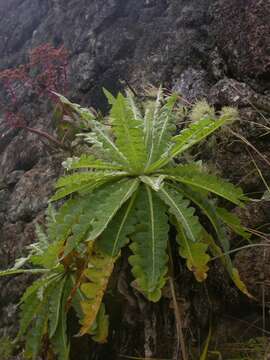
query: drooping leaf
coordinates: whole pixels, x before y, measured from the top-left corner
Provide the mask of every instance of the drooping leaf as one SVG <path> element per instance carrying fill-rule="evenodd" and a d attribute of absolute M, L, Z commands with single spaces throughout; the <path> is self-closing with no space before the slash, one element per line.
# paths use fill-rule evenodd
<path fill-rule="evenodd" d="M 187 236 L 182 225 L 178 223 L 176 227 L 178 231 L 177 241 L 179 245 L 179 252 L 180 256 L 186 259 L 187 266 L 189 270 L 193 272 L 196 280 L 200 282 L 204 281 L 207 277 L 207 271 L 209 270 L 208 263 L 211 257 L 207 253 L 208 245 L 200 239 L 195 242 L 191 241 Z"/>
<path fill-rule="evenodd" d="M 38 311 L 37 312 L 31 328 L 28 331 L 26 338 L 25 351 L 24 356 L 28 359 L 36 360 L 40 351 L 42 347 L 42 342 L 44 334 L 45 336 L 48 320 L 48 303 L 45 299 L 44 301 L 39 303 Z"/>
<path fill-rule="evenodd" d="M 54 352 L 57 356 L 57 360 L 69 360 L 70 345 L 68 340 L 67 331 L 67 311 L 66 307 L 69 295 L 72 289 L 72 283 L 70 277 L 68 277 L 65 282 L 62 291 L 61 306 L 60 304 L 59 310 L 58 323 L 52 338 L 51 340 L 52 342 Z"/>
<path fill-rule="evenodd" d="M 30 293 L 21 306 L 20 326 L 18 336 L 18 338 L 21 338 L 25 333 L 38 312 L 39 312 L 40 306 L 40 300 L 37 295 L 37 290 L 39 289 L 35 289 L 31 295 Z"/>
<path fill-rule="evenodd" d="M 233 213 L 228 211 L 224 208 L 216 207 L 217 215 L 221 218 L 223 222 L 229 226 L 234 232 L 244 238 L 244 239 L 249 240 L 251 236 L 251 235 L 241 223 L 240 219 Z"/>
<path fill-rule="evenodd" d="M 186 186 L 181 185 L 180 188 L 182 193 L 201 209 L 210 221 L 216 233 L 219 242 L 221 246 L 221 249 L 215 242 L 211 235 L 203 231 L 204 235 L 204 240 L 208 245 L 212 253 L 220 258 L 223 264 L 231 278 L 240 291 L 250 296 L 247 289 L 245 285 L 240 278 L 236 268 L 234 268 L 232 262 L 228 253 L 230 249 L 230 244 L 224 227 L 218 215 L 217 209 L 208 198 Z"/>
<path fill-rule="evenodd" d="M 109 329 L 109 318 L 105 310 L 105 305 L 102 303 L 99 310 L 94 323 L 89 333 L 92 337 L 93 340 L 97 342 L 102 344 L 107 342 L 108 333 Z"/>
<path fill-rule="evenodd" d="M 183 227 L 185 232 L 188 239 L 195 243 L 200 239 L 202 228 L 197 216 L 194 215 L 195 209 L 190 206 L 190 201 L 184 198 L 182 194 L 178 191 L 171 187 L 166 185 L 160 189 L 157 193 L 160 197 L 169 207 L 169 211 Z"/>
<path fill-rule="evenodd" d="M 188 186 L 178 184 L 178 190 L 179 188 L 186 198 L 188 198 L 201 209 L 202 212 L 207 216 L 211 223 L 216 233 L 219 242 L 224 252 L 228 252 L 230 250 L 230 246 L 227 234 L 221 221 L 217 215 L 216 207 L 213 204 L 206 196 Z"/>
<path fill-rule="evenodd" d="M 80 288 L 81 291 L 86 298 L 86 300 L 81 301 L 81 306 L 83 314 L 82 325 L 80 332 L 80 336 L 90 332 L 99 311 L 104 294 L 108 284 L 109 279 L 113 270 L 114 264 L 117 258 L 106 255 L 102 253 L 96 249 L 92 249 L 89 259 L 88 268 L 84 271 L 84 275 L 86 280 L 82 284 Z"/>
<path fill-rule="evenodd" d="M 161 296 L 161 290 L 165 284 L 166 280 L 165 276 L 167 272 L 167 264 L 168 258 L 166 250 L 167 250 L 168 233 L 169 229 L 166 211 L 166 207 L 157 196 L 148 186 L 142 186 L 136 203 L 138 223 L 135 233 L 132 236 L 132 243 L 131 248 L 134 254 L 129 257 L 129 261 L 132 266 L 132 272 L 135 278 L 136 286 L 148 299 L 155 302 L 159 300 Z"/>
<path fill-rule="evenodd" d="M 254 298 L 249 292 L 244 282 L 241 280 L 238 269 L 237 269 L 234 267 L 233 266 L 232 273 L 232 279 L 234 283 L 240 291 L 248 296 L 248 297 L 253 298 Z"/>
<path fill-rule="evenodd" d="M 49 337 L 51 338 L 55 333 L 58 326 L 60 315 L 61 317 L 61 309 L 63 294 L 64 291 L 67 278 L 63 277 L 60 282 L 56 282 L 53 288 L 50 293 L 49 304 Z"/>

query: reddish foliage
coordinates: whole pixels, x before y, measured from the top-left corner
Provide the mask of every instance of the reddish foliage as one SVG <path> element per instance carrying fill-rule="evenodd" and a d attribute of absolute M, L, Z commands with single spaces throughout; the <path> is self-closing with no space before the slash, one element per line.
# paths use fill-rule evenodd
<path fill-rule="evenodd" d="M 26 127 L 26 122 L 23 115 L 19 110 L 19 98 L 18 93 L 22 91 L 22 88 L 26 88 L 30 89 L 32 93 L 39 97 L 46 95 L 54 100 L 53 91 L 65 93 L 67 89 L 67 76 L 68 54 L 67 50 L 62 46 L 58 48 L 54 48 L 51 44 L 43 44 L 31 50 L 28 63 L 14 68 L 7 69 L 0 71 L 0 80 L 6 93 L 6 100 L 5 105 L 0 104 L 5 115 L 4 120 L 9 127 L 18 128 L 22 128 Z"/>

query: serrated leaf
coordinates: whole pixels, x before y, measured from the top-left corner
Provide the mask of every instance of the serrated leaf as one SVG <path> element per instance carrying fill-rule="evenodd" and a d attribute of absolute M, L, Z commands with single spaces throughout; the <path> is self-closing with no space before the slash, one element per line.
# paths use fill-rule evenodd
<path fill-rule="evenodd" d="M 153 148 L 155 126 L 161 106 L 161 102 L 163 97 L 163 93 L 162 88 L 160 85 L 157 95 L 156 100 L 147 104 L 147 108 L 145 109 L 144 122 L 144 134 L 145 144 L 148 154 L 148 160 L 149 158 L 149 154 L 151 150 L 151 148 Z"/>
<path fill-rule="evenodd" d="M 136 218 L 134 216 L 133 207 L 135 198 L 134 194 L 130 201 L 120 209 L 109 224 L 109 225 L 103 232 L 101 236 L 97 241 L 97 245 L 102 251 L 111 256 L 114 257 L 118 255 L 121 248 L 129 241 L 127 236 L 133 233 L 135 229 Z"/>
<path fill-rule="evenodd" d="M 67 278 L 63 277 L 60 281 L 56 282 L 53 288 L 50 293 L 49 304 L 49 337 L 51 338 L 55 333 L 58 326 L 59 319 L 61 311 L 61 307 L 62 303 L 63 293 L 65 286 Z"/>
<path fill-rule="evenodd" d="M 91 199 L 92 206 L 95 211 L 94 216 L 94 221 L 92 224 L 93 229 L 88 236 L 87 241 L 95 240 L 105 229 L 116 213 L 120 208 L 133 194 L 137 190 L 138 186 L 138 182 L 137 178 L 132 180 L 126 180 L 115 183 L 107 186 L 99 196 L 93 196 Z"/>
<path fill-rule="evenodd" d="M 145 171 L 149 168 L 151 164 L 158 160 L 161 156 L 163 154 L 169 149 L 170 145 L 170 140 L 172 135 L 176 128 L 176 119 L 173 110 L 177 100 L 178 95 L 174 94 L 167 98 L 164 105 L 160 107 L 158 99 L 156 105 L 155 111 L 153 113 L 149 112 L 147 116 L 153 116 L 153 119 L 151 121 L 151 126 L 152 130 L 150 134 L 150 141 L 151 143 L 148 149 L 149 153 L 148 159 Z"/>
<path fill-rule="evenodd" d="M 209 269 L 208 264 L 210 257 L 207 253 L 208 245 L 200 239 L 195 243 L 190 240 L 186 235 L 183 227 L 181 224 L 177 224 L 177 228 L 178 232 L 177 241 L 179 245 L 179 252 L 180 256 L 186 259 L 187 268 L 194 273 L 196 280 L 200 282 L 204 281 L 207 277 L 207 273 Z"/>
<path fill-rule="evenodd" d="M 135 278 L 136 286 L 149 300 L 155 302 L 159 300 L 161 296 L 161 291 L 166 281 L 165 276 L 167 272 L 167 263 L 168 259 L 167 252 L 168 233 L 169 229 L 166 213 L 166 207 L 158 197 L 151 190 L 148 186 L 141 186 L 140 192 L 136 204 L 138 223 L 136 231 L 132 236 L 132 241 L 131 248 L 134 254 L 129 257 L 129 261 L 132 266 L 132 272 Z"/>
<path fill-rule="evenodd" d="M 172 160 L 176 156 L 180 154 L 204 139 L 222 126 L 229 123 L 233 120 L 230 116 L 222 116 L 218 119 L 212 119 L 211 117 L 203 118 L 196 122 L 191 123 L 188 127 L 181 131 L 181 133 L 173 138 L 175 144 L 170 150 L 168 154 L 165 154 L 151 166 L 150 165 L 149 171 L 153 171 L 164 166 Z"/>
<path fill-rule="evenodd" d="M 206 196 L 188 186 L 182 185 L 177 185 L 179 190 L 183 193 L 185 197 L 190 199 L 195 205 L 197 205 L 208 218 L 210 221 L 217 235 L 218 241 L 219 241 L 224 252 L 228 252 L 230 249 L 230 244 L 225 230 L 221 221 L 217 215 L 216 207 L 213 204 Z"/>
<path fill-rule="evenodd" d="M 177 220 L 183 227 L 185 231 L 187 238 L 194 242 L 194 243 L 198 241 L 201 235 L 202 227 L 198 220 L 198 217 L 194 215 L 195 209 L 190 206 L 190 201 L 184 198 L 182 194 L 166 184 L 164 187 L 160 189 L 157 193 L 160 197 L 169 207 L 169 212 L 174 215 Z"/>
<path fill-rule="evenodd" d="M 109 329 L 109 318 L 105 311 L 105 305 L 102 303 L 100 307 L 99 311 L 96 317 L 95 322 L 92 327 L 92 328 L 89 332 L 90 336 L 91 335 L 93 340 L 99 343 L 103 344 L 107 342 L 107 340 Z"/>
<path fill-rule="evenodd" d="M 122 170 L 123 167 L 120 165 L 113 165 L 113 164 L 109 162 L 105 162 L 104 160 L 97 159 L 92 155 L 84 154 L 79 157 L 77 157 L 67 158 L 62 164 L 67 170 L 80 169 L 86 169 L 84 168 L 103 170 Z"/>
<path fill-rule="evenodd" d="M 57 356 L 57 360 L 69 360 L 70 345 L 68 341 L 67 332 L 67 312 L 66 307 L 69 296 L 72 289 L 72 283 L 70 277 L 68 277 L 65 282 L 62 294 L 61 305 L 59 308 L 59 312 L 58 323 L 57 327 L 52 339 L 52 343 L 54 352 Z"/>
<path fill-rule="evenodd" d="M 214 175 L 209 174 L 202 170 L 195 164 L 190 164 L 186 165 L 180 165 L 174 168 L 169 168 L 164 170 L 164 174 L 167 174 L 169 178 L 178 182 L 211 192 L 239 206 L 243 206 L 243 201 L 246 199 L 241 188 L 235 186 L 229 182 L 222 179 Z"/>
<path fill-rule="evenodd" d="M 25 352 L 24 355 L 27 358 L 34 360 L 36 360 L 39 353 L 41 349 L 42 345 L 43 336 L 45 336 L 48 319 L 48 304 L 45 300 L 44 302 L 39 304 L 39 308 L 37 312 L 32 326 L 28 332 L 26 338 Z"/>
<path fill-rule="evenodd" d="M 93 191 L 93 190 L 110 181 L 114 181 L 126 175 L 126 173 L 122 172 L 116 172 L 118 171 L 113 172 L 109 171 L 109 172 L 104 171 L 100 172 L 92 172 L 80 172 L 70 175 L 59 178 L 55 186 L 58 190 L 55 195 L 51 199 L 51 201 L 59 200 L 60 199 L 75 192 L 81 192 L 88 193 Z"/>
<path fill-rule="evenodd" d="M 109 279 L 113 270 L 114 264 L 116 258 L 111 257 L 101 253 L 98 249 L 94 249 L 91 253 L 89 260 L 88 267 L 84 272 L 84 274 L 86 281 L 81 285 L 80 289 L 86 299 L 81 302 L 81 306 L 83 314 L 82 325 L 80 332 L 80 335 L 84 335 L 90 331 L 93 324 L 99 311 L 104 294 L 108 284 Z"/>
<path fill-rule="evenodd" d="M 110 114 L 110 119 L 113 130 L 116 137 L 116 144 L 119 149 L 124 155 L 128 160 L 131 169 L 135 172 L 142 170 L 146 161 L 146 151 L 144 143 L 143 127 L 143 122 L 135 118 L 133 111 L 129 104 L 127 100 L 122 94 L 118 94 L 117 98 L 112 107 Z"/>
<path fill-rule="evenodd" d="M 69 114 L 74 117 L 75 116 L 76 120 L 81 119 L 83 123 L 91 127 L 92 132 L 88 134 L 82 134 L 86 140 L 93 144 L 97 145 L 100 151 L 100 153 L 110 160 L 113 160 L 121 164 L 127 164 L 127 160 L 121 152 L 114 143 L 112 139 L 108 134 L 105 127 L 100 123 L 96 120 L 94 114 L 89 110 L 91 109 L 84 108 L 77 104 L 71 102 L 63 96 L 55 93 L 59 98 L 64 107 L 65 111 Z"/>

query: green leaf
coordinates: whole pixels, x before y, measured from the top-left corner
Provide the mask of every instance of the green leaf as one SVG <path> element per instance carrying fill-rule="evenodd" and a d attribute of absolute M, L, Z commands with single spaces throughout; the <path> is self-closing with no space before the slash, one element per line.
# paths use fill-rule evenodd
<path fill-rule="evenodd" d="M 102 251 L 111 256 L 114 257 L 118 255 L 121 248 L 129 241 L 127 236 L 134 232 L 136 219 L 133 212 L 133 207 L 135 198 L 134 194 L 129 202 L 122 207 L 117 213 L 108 226 L 103 232 L 101 236 L 97 241 L 97 245 Z"/>
<path fill-rule="evenodd" d="M 63 243 L 59 241 L 60 242 L 55 242 L 50 244 L 49 243 L 47 248 L 45 248 L 43 252 L 39 254 L 32 255 L 29 260 L 33 265 L 45 267 L 43 268 L 47 269 L 51 269 L 55 267 L 59 262 L 59 255 L 61 248 L 62 250 Z"/>
<path fill-rule="evenodd" d="M 104 172 L 80 172 L 70 175 L 62 177 L 58 180 L 56 184 L 56 188 L 60 188 L 56 193 L 51 199 L 51 201 L 59 200 L 60 199 L 75 192 L 82 192 L 85 194 L 93 191 L 93 190 L 110 181 L 114 181 L 121 178 L 127 174 L 123 172 L 108 172 L 102 171 Z"/>
<path fill-rule="evenodd" d="M 145 144 L 148 154 L 148 160 L 150 152 L 154 145 L 154 130 L 156 125 L 159 112 L 161 107 L 161 102 L 163 97 L 163 93 L 162 88 L 160 85 L 157 95 L 156 100 L 153 104 L 152 100 L 148 105 L 145 111 L 144 120 L 144 134 Z"/>
<path fill-rule="evenodd" d="M 124 156 L 115 144 L 109 131 L 105 126 L 99 123 L 95 122 L 92 126 L 92 132 L 87 134 L 81 134 L 88 143 L 94 145 L 100 157 L 106 160 L 115 162 L 122 165 L 127 166 L 128 162 L 127 158 Z"/>
<path fill-rule="evenodd" d="M 168 163 L 176 156 L 182 153 L 188 149 L 204 139 L 215 131 L 222 126 L 229 123 L 233 120 L 230 116 L 221 116 L 218 120 L 210 118 L 212 117 L 203 118 L 196 122 L 191 123 L 188 127 L 181 131 L 180 135 L 174 136 L 173 140 L 175 144 L 171 149 L 168 154 L 165 154 L 151 166 L 150 165 L 149 171 L 153 171 L 160 168 L 164 166 Z"/>
<path fill-rule="evenodd" d="M 195 209 L 190 206 L 190 201 L 184 198 L 182 194 L 166 184 L 164 187 L 160 189 L 157 193 L 160 197 L 169 207 L 169 211 L 183 227 L 185 232 L 188 239 L 195 243 L 201 238 L 202 227 L 198 220 L 198 217 L 194 215 Z"/>
<path fill-rule="evenodd" d="M 217 211 L 216 208 L 210 200 L 204 195 L 188 186 L 177 184 L 178 190 L 175 188 L 178 192 L 180 190 L 186 198 L 188 198 L 201 209 L 202 212 L 207 216 L 211 223 L 217 235 L 218 240 L 224 252 L 228 252 L 230 249 L 230 244 L 226 232 L 222 223 L 220 219 L 217 215 Z"/>
<path fill-rule="evenodd" d="M 173 110 L 175 106 L 178 96 L 177 94 L 173 94 L 167 98 L 165 103 L 160 109 L 157 107 L 153 115 L 152 125 L 151 140 L 151 144 L 149 150 L 149 154 L 147 163 L 145 171 L 149 168 L 151 164 L 159 159 L 161 155 L 165 153 L 169 149 L 170 145 L 170 140 L 172 135 L 176 128 L 176 119 Z"/>
<path fill-rule="evenodd" d="M 93 113 L 87 108 L 83 108 L 79 105 L 71 102 L 63 96 L 55 93 L 59 98 L 64 108 L 66 113 L 72 116 L 77 120 L 79 118 L 86 124 L 91 127 L 92 132 L 88 134 L 82 134 L 87 141 L 93 144 L 95 144 L 100 151 L 101 154 L 110 160 L 113 160 L 121 164 L 127 164 L 127 160 L 121 152 L 114 143 L 110 136 L 107 132 L 105 127 L 100 123 L 96 121 Z"/>
<path fill-rule="evenodd" d="M 102 89 L 107 99 L 109 104 L 112 105 L 114 104 L 116 100 L 114 96 L 106 89 L 103 87 Z"/>
<path fill-rule="evenodd" d="M 112 107 L 110 114 L 110 119 L 116 139 L 116 144 L 119 149 L 124 155 L 128 160 L 131 169 L 135 172 L 142 171 L 143 168 L 146 161 L 146 151 L 144 143 L 143 127 L 143 122 L 135 118 L 133 111 L 129 104 L 127 100 L 122 94 L 118 94 L 117 98 Z"/>
<path fill-rule="evenodd" d="M 141 181 L 147 185 L 149 185 L 154 191 L 158 191 L 163 185 L 163 182 L 166 177 L 166 175 L 158 175 L 156 176 L 140 176 Z"/>
<path fill-rule="evenodd" d="M 50 293 L 49 304 L 49 337 L 51 338 L 55 333 L 58 326 L 59 319 L 61 310 L 62 299 L 66 281 L 68 279 L 65 277 L 63 277 L 60 282 L 56 282 L 53 288 Z"/>
<path fill-rule="evenodd" d="M 138 186 L 138 179 L 133 179 L 131 180 L 125 180 L 111 184 L 105 187 L 98 193 L 93 194 L 91 198 L 91 206 L 94 211 L 94 215 L 92 225 L 93 229 L 88 236 L 87 240 L 90 241 L 95 240 L 106 228 L 109 223 L 117 212 L 121 207 L 133 194 L 137 190 Z"/>
<path fill-rule="evenodd" d="M 132 243 L 131 248 L 134 254 L 129 257 L 129 261 L 132 266 L 132 272 L 135 278 L 135 286 L 151 301 L 157 302 L 161 296 L 161 291 L 166 281 L 165 276 L 167 272 L 167 265 L 168 257 L 166 252 L 167 248 L 168 234 L 169 228 L 166 213 L 166 207 L 153 191 L 147 186 L 142 186 L 136 204 L 138 223 L 136 231 L 132 236 Z"/>
<path fill-rule="evenodd" d="M 41 274 L 46 273 L 49 271 L 46 269 L 14 269 L 13 268 L 9 269 L 0 271 L 0 277 L 5 276 L 11 275 L 26 274 Z"/>
<path fill-rule="evenodd" d="M 18 338 L 21 338 L 25 333 L 29 327 L 38 312 L 40 308 L 40 300 L 37 295 L 37 289 L 35 289 L 32 294 L 29 294 L 24 302 L 21 306 L 20 326 L 19 329 Z"/>
<path fill-rule="evenodd" d="M 36 360 L 39 353 L 42 347 L 42 342 L 44 334 L 45 336 L 48 319 L 48 303 L 45 301 L 39 304 L 38 312 L 37 310 L 36 315 L 36 316 L 34 320 L 33 325 L 28 331 L 26 337 L 25 354 L 24 352 L 25 357 L 34 360 Z"/>
<path fill-rule="evenodd" d="M 104 170 L 122 170 L 123 167 L 120 165 L 115 165 L 109 162 L 105 162 L 104 160 L 97 159 L 92 155 L 84 154 L 79 157 L 75 157 L 67 158 L 62 164 L 67 170 L 80 169 L 87 168 L 91 169 Z"/>
<path fill-rule="evenodd" d="M 234 213 L 230 212 L 224 208 L 216 207 L 217 215 L 221 218 L 223 222 L 227 225 L 237 234 L 243 237 L 244 239 L 249 240 L 251 236 L 251 234 L 247 232 L 247 231 L 245 227 L 241 225 L 241 221 L 240 220 Z"/>
<path fill-rule="evenodd" d="M 65 282 L 64 287 L 62 290 L 62 295 L 61 304 L 59 308 L 58 324 L 51 341 L 53 346 L 54 353 L 58 355 L 57 360 L 69 360 L 70 345 L 68 341 L 67 332 L 67 316 L 66 305 L 72 289 L 72 283 L 70 277 L 68 277 Z"/>
<path fill-rule="evenodd" d="M 189 164 L 187 165 L 180 165 L 174 168 L 164 169 L 164 174 L 167 174 L 169 178 L 178 182 L 192 186 L 201 189 L 208 191 L 226 199 L 227 200 L 239 206 L 243 206 L 243 201 L 246 200 L 243 193 L 241 188 L 235 186 L 229 182 L 222 179 L 214 175 L 211 175 L 200 169 L 201 168 L 194 164 Z"/>

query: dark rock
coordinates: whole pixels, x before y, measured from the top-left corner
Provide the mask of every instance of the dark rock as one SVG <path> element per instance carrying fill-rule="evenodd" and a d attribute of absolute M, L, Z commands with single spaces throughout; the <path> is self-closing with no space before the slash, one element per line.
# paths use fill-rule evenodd
<path fill-rule="evenodd" d="M 11 222 L 15 222 L 21 220 L 28 222 L 34 218 L 39 212 L 47 207 L 49 197 L 52 193 L 54 183 L 59 173 L 60 169 L 56 167 L 49 157 L 46 161 L 42 161 L 35 166 L 30 170 L 24 173 L 24 174 L 16 185 L 9 201 L 8 218 Z"/>
<path fill-rule="evenodd" d="M 0 212 L 2 212 L 6 210 L 8 205 L 9 196 L 10 194 L 8 190 L 7 189 L 4 189 L 0 190 Z"/>
<path fill-rule="evenodd" d="M 188 68 L 181 74 L 180 79 L 176 81 L 173 87 L 173 91 L 179 92 L 187 101 L 192 103 L 196 101 L 196 100 L 200 100 L 204 98 L 207 98 L 209 90 L 209 86 L 207 78 L 207 74 L 206 71 L 201 69 L 199 70 L 192 68 Z"/>
<path fill-rule="evenodd" d="M 14 185 L 18 182 L 25 172 L 24 170 L 15 170 L 13 171 L 9 174 L 7 175 L 5 180 L 6 184 L 10 186 L 10 185 Z"/>
<path fill-rule="evenodd" d="M 238 79 L 250 79 L 255 78 L 265 84 L 265 89 L 269 84 L 270 76 L 270 44 L 268 35 L 270 31 L 270 6 L 269 1 L 247 0 L 219 0 L 214 3 L 213 10 L 213 16 L 212 29 L 216 37 L 219 49 L 225 59 L 231 74 Z"/>
<path fill-rule="evenodd" d="M 251 99 L 255 92 L 252 88 L 245 83 L 239 82 L 233 79 L 225 78 L 217 82 L 214 86 L 211 87 L 208 99 L 211 104 L 218 106 L 227 106 L 229 105 L 238 107 L 245 106 L 250 106 Z"/>

